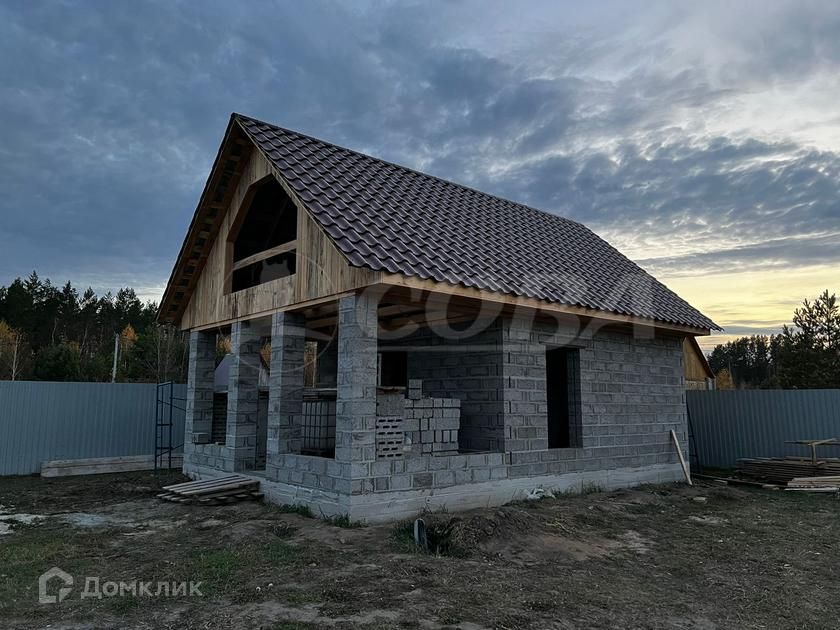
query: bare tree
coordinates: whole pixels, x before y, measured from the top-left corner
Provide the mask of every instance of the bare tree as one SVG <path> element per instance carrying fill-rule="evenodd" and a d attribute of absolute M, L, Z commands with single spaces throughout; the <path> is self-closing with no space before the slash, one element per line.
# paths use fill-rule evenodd
<path fill-rule="evenodd" d="M 0 360 L 5 365 L 11 381 L 15 381 L 22 374 L 25 355 L 24 351 L 25 341 L 24 335 L 19 331 L 11 327 L 4 321 L 0 321 Z"/>
<path fill-rule="evenodd" d="M 150 327 L 146 333 L 148 340 L 148 351 L 144 361 L 147 371 L 155 375 L 158 382 L 162 382 L 181 379 L 183 375 L 186 350 L 184 334 L 175 327 L 169 324 L 159 324 Z"/>

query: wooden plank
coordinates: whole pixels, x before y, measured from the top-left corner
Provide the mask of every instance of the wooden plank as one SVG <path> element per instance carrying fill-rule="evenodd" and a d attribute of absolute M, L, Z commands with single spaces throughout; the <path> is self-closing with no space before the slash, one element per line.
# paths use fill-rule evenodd
<path fill-rule="evenodd" d="M 187 482 L 164 487 L 165 492 L 156 495 L 160 499 L 178 503 L 196 503 L 209 504 L 215 501 L 232 502 L 257 495 L 261 498 L 262 494 L 258 492 L 260 481 L 243 475 L 229 475 L 223 477 Z"/>
<path fill-rule="evenodd" d="M 235 262 L 231 265 L 233 270 L 238 270 L 260 261 L 297 249 L 297 240 L 288 242 L 252 255 Z"/>
<path fill-rule="evenodd" d="M 805 477 L 795 478 L 791 480 L 791 483 L 825 483 L 831 481 L 840 481 L 840 476 L 820 476 L 818 477 Z"/>
<path fill-rule="evenodd" d="M 194 327 L 193 330 L 210 330 L 215 329 L 221 326 L 226 326 L 238 321 L 248 320 L 257 317 L 269 316 L 275 312 L 289 311 L 298 312 L 313 306 L 337 302 L 338 299 L 355 294 L 355 291 L 346 291 L 339 294 L 322 297 L 300 303 L 278 308 L 273 308 L 232 318 L 209 324 L 202 325 Z"/>
<path fill-rule="evenodd" d="M 688 336 L 683 341 L 683 358 L 684 376 L 687 381 L 695 381 L 705 383 L 707 378 L 714 378 L 714 374 L 711 369 L 705 356 L 699 346 L 694 336 Z"/>
<path fill-rule="evenodd" d="M 227 475 L 229 476 L 217 477 L 212 477 L 207 479 L 201 480 L 190 481 L 163 487 L 164 490 L 172 490 L 190 487 L 200 487 L 201 485 L 205 485 L 217 483 L 221 481 L 226 481 L 237 479 L 245 479 L 247 478 L 240 475 Z"/>
<path fill-rule="evenodd" d="M 142 456 L 127 456 L 108 458 L 93 458 L 73 460 L 55 460 L 42 463 L 40 475 L 48 478 L 58 477 L 103 474 L 149 470 L 153 470 L 155 466 L 154 455 L 144 455 Z M 172 455 L 173 465 L 180 468 L 182 461 L 182 455 Z M 163 463 L 168 465 L 168 457 L 164 457 Z"/>
<path fill-rule="evenodd" d="M 185 498 L 197 499 L 200 500 L 225 496 L 229 496 L 246 493 L 251 488 L 250 484 L 249 486 L 234 486 L 227 488 L 220 488 L 211 492 L 201 493 L 193 493 L 185 495 L 181 495 Z M 256 487 L 257 483 L 253 485 Z"/>
<path fill-rule="evenodd" d="M 840 492 L 840 486 L 835 486 L 831 487 L 815 487 L 809 488 L 789 487 L 785 488 L 785 491 L 796 491 L 819 492 Z"/>
<path fill-rule="evenodd" d="M 259 486 L 259 482 L 255 480 L 245 480 L 247 481 L 236 482 L 232 482 L 225 484 L 220 484 L 216 486 L 197 488 L 179 491 L 176 493 L 180 496 L 190 496 L 212 494 L 210 493 Z"/>
<path fill-rule="evenodd" d="M 381 273 L 380 283 L 388 286 L 409 288 L 447 295 L 465 297 L 510 306 L 538 310 L 548 313 L 564 314 L 613 322 L 618 322 L 649 327 L 692 335 L 707 335 L 711 332 L 707 329 L 665 323 L 650 319 L 611 313 L 594 309 L 566 305 L 525 297 L 439 282 L 399 274 Z"/>
<path fill-rule="evenodd" d="M 766 488 L 769 486 L 773 489 L 778 490 L 781 486 L 746 480 L 730 477 L 725 478 L 721 477 L 698 474 L 694 474 L 692 478 L 712 481 L 723 484 L 743 485 Z"/>
<path fill-rule="evenodd" d="M 310 215 L 302 203 L 260 152 L 256 150 L 251 153 L 235 183 L 236 189 L 228 204 L 204 263 L 197 268 L 198 278 L 190 282 L 194 287 L 180 317 L 180 327 L 185 330 L 212 327 L 271 313 L 339 294 L 373 284 L 378 277 L 378 273 L 371 270 L 352 267 Z M 296 274 L 233 293 L 230 292 L 229 280 L 233 265 L 230 239 L 236 231 L 235 222 L 249 202 L 249 192 L 253 185 L 263 183 L 267 177 L 275 177 L 290 196 L 298 211 L 297 224 L 297 265 Z"/>
<path fill-rule="evenodd" d="M 199 488 L 188 488 L 184 490 L 179 490 L 174 492 L 180 496 L 190 496 L 196 494 L 215 492 L 219 490 L 227 490 L 233 488 L 244 488 L 252 486 L 258 486 L 260 482 L 255 479 L 246 479 L 241 481 L 230 481 L 226 483 L 221 483 L 211 486 L 203 486 Z"/>
<path fill-rule="evenodd" d="M 710 334 L 707 329 L 667 324 L 648 319 L 622 315 L 445 283 L 351 266 L 277 170 L 257 149 L 243 154 L 244 164 L 232 175 L 229 187 L 235 187 L 210 247 L 201 257 L 185 294 L 186 305 L 179 312 L 181 329 L 206 328 L 279 311 L 317 299 L 338 295 L 360 288 L 380 285 L 385 289 L 395 287 L 427 291 L 432 295 L 456 297 L 482 301 L 502 307 L 535 309 L 551 315 L 566 315 L 626 324 L 648 326 L 685 335 Z M 276 178 L 298 208 L 297 269 L 295 274 L 234 293 L 230 293 L 229 278 L 233 264 L 230 243 L 237 219 L 247 205 L 252 186 L 262 182 L 269 176 Z"/>
<path fill-rule="evenodd" d="M 676 448 L 679 459 L 686 481 L 689 486 L 693 486 L 689 471 L 682 452 L 678 439 L 674 430 L 672 429 L 670 432 L 671 438 L 673 443 Z"/>
<path fill-rule="evenodd" d="M 802 478 L 806 477 L 821 478 L 832 475 L 840 476 L 840 459 L 830 459 L 814 462 L 810 459 L 794 458 L 744 458 L 737 461 L 740 474 L 758 479 L 764 479 L 778 483 L 785 484 L 796 478 Z"/>

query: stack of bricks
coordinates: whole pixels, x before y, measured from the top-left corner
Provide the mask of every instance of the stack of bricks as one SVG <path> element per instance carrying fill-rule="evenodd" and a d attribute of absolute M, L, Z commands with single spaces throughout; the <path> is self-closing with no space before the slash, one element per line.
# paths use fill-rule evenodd
<path fill-rule="evenodd" d="M 403 430 L 405 434 L 405 451 L 414 454 L 453 455 L 458 453 L 458 434 L 460 426 L 460 399 L 422 397 L 422 381 L 413 379 L 409 381 L 408 398 L 404 401 L 405 409 L 405 419 L 403 423 Z"/>
<path fill-rule="evenodd" d="M 422 397 L 422 380 L 409 380 L 408 399 L 401 393 L 379 391 L 377 398 L 377 458 L 429 455 L 453 455 L 458 453 L 458 437 L 460 425 L 460 399 Z"/>
<path fill-rule="evenodd" d="M 380 389 L 377 393 L 376 444 L 376 455 L 377 459 L 385 458 L 402 457 L 404 453 L 405 443 L 405 438 L 403 426 L 405 413 L 404 398 L 402 391 L 384 391 Z"/>

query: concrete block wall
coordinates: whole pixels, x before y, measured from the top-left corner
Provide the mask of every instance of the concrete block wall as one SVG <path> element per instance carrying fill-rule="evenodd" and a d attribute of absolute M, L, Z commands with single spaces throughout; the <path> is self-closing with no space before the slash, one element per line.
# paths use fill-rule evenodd
<path fill-rule="evenodd" d="M 379 459 L 374 462 L 354 465 L 352 485 L 352 494 L 384 493 L 409 490 L 426 490 L 450 487 L 456 485 L 508 479 L 508 469 L 504 453 L 469 454 Z"/>
<path fill-rule="evenodd" d="M 203 466 L 227 472 L 233 472 L 233 460 L 227 448 L 223 445 L 213 443 L 211 444 L 194 444 L 189 462 L 198 466 Z"/>
<path fill-rule="evenodd" d="M 453 455 L 458 453 L 459 445 L 460 411 L 461 401 L 455 398 L 420 397 L 415 399 L 409 398 L 405 400 L 405 417 L 403 425 L 407 445 L 406 454 L 413 455 Z"/>
<path fill-rule="evenodd" d="M 536 483 L 561 488 L 603 480 L 612 486 L 680 478 L 678 459 L 670 443 L 669 430 L 674 429 L 685 448 L 687 439 L 683 384 L 681 339 L 667 337 L 647 338 L 613 330 L 580 333 L 576 328 L 508 320 L 476 336 L 464 347 L 450 340 L 413 339 L 424 347 L 409 352 L 409 378 L 430 373 L 422 392 L 433 399 L 460 398 L 462 432 L 468 408 L 473 412 L 470 428 L 481 439 L 491 438 L 506 452 L 389 458 L 377 458 L 375 441 L 377 416 L 375 304 L 354 296 L 342 299 L 339 320 L 337 426 L 336 460 L 281 452 L 267 462 L 267 477 L 280 488 L 278 496 L 305 496 L 317 508 L 324 501 L 356 514 L 356 505 L 368 515 L 397 501 L 405 511 L 436 495 L 486 500 L 491 505 Z M 547 449 L 546 349 L 571 345 L 577 348 L 580 366 L 580 448 Z M 191 443 L 184 469 L 192 474 L 233 469 L 235 459 L 224 446 Z M 409 431 L 423 432 L 422 418 L 414 415 L 437 407 L 418 404 L 419 389 L 414 382 L 407 400 L 402 400 L 402 419 Z M 200 419 L 202 388 L 195 378 L 192 420 Z M 200 359 L 189 372 L 197 375 Z M 474 491 L 457 489 L 473 485 Z M 212 384 L 208 401 L 212 404 Z"/>
<path fill-rule="evenodd" d="M 329 458 L 288 453 L 282 453 L 271 457 L 267 463 L 266 475 L 269 479 L 283 483 L 318 490 L 347 495 L 351 494 L 351 463 L 341 462 Z"/>
<path fill-rule="evenodd" d="M 503 380 L 500 350 L 502 322 L 493 322 L 485 329 L 475 334 L 464 334 L 454 339 L 444 339 L 428 329 L 422 329 L 405 338 L 387 343 L 407 349 L 407 367 L 409 379 L 423 380 L 423 394 L 431 397 L 457 399 L 461 401 L 459 449 L 483 451 L 501 450 L 504 438 L 502 384 Z"/>
<path fill-rule="evenodd" d="M 235 471 L 253 470 L 256 466 L 257 428 L 258 421 L 259 395 L 258 386 L 261 361 L 260 354 L 260 338 L 254 331 L 249 322 L 235 322 L 231 327 L 231 343 L 232 353 L 229 372 L 226 445 L 225 454 L 231 460 L 227 467 Z"/>
<path fill-rule="evenodd" d="M 458 437 L 460 422 L 460 400 L 452 398 L 435 398 L 422 396 L 422 381 L 413 378 L 409 383 L 407 398 L 402 388 L 397 391 L 379 391 L 377 399 L 377 458 L 430 455 L 453 455 L 458 453 Z"/>
<path fill-rule="evenodd" d="M 375 296 L 364 294 L 345 296 L 339 300 L 338 322 L 336 424 L 335 460 L 345 463 L 364 464 L 376 460 L 376 410 L 377 386 L 378 306 Z"/>
<path fill-rule="evenodd" d="M 286 453 L 268 459 L 266 478 L 277 482 L 311 490 L 342 495 L 353 495 L 402 489 L 443 487 L 438 484 L 450 485 L 455 483 L 455 475 L 438 471 L 451 469 L 449 462 L 451 457 L 426 457 L 385 458 L 369 461 L 363 460 L 344 462 L 327 458 Z M 504 471 L 504 455 L 498 453 L 495 460 L 489 461 L 482 455 L 474 456 L 472 463 L 476 466 L 500 468 Z M 474 476 L 471 470 L 458 474 L 459 483 L 470 483 Z M 486 475 L 480 472 L 475 473 L 475 479 L 491 479 L 489 470 Z M 492 478 L 503 478 L 502 472 L 497 469 Z M 432 460 L 448 462 L 433 465 Z M 466 469 L 465 459 L 459 464 Z"/>
<path fill-rule="evenodd" d="M 376 416 L 376 458 L 403 457 L 412 449 L 410 439 L 407 440 L 404 428 L 405 412 L 405 398 L 403 388 L 379 388 L 377 393 Z"/>
<path fill-rule="evenodd" d="M 300 453 L 302 442 L 301 432 L 303 408 L 305 329 L 305 319 L 302 314 L 281 312 L 272 315 L 271 355 L 270 359 L 267 440 L 267 461 L 282 453 Z"/>
<path fill-rule="evenodd" d="M 548 429 L 546 377 L 546 346 L 533 333 L 535 323 L 531 320 L 508 319 L 504 322 L 502 328 L 501 359 L 504 438 L 503 449 L 508 452 L 530 452 L 548 449 Z"/>
<path fill-rule="evenodd" d="M 511 321 L 506 340 L 506 369 L 510 375 L 507 397 L 509 415 L 505 415 L 512 478 L 625 468 L 635 468 L 678 463 L 677 455 L 670 442 L 669 430 L 674 429 L 683 447 L 687 450 L 687 425 L 683 384 L 681 339 L 668 337 L 636 338 L 631 334 L 603 330 L 579 336 L 574 329 L 536 324 L 530 327 Z M 579 347 L 582 425 L 581 448 L 563 449 L 537 449 L 542 438 L 540 426 L 547 426 L 547 409 L 533 395 L 534 388 L 545 391 L 544 348 L 568 345 Z M 519 412 L 526 408 L 530 411 L 532 402 L 537 403 L 537 412 L 524 418 Z M 535 357 L 535 362 L 518 357 L 520 353 Z"/>
<path fill-rule="evenodd" d="M 214 406 L 214 393 L 216 337 L 214 332 L 192 331 L 190 335 L 184 452 L 184 471 L 189 472 L 194 469 L 203 468 L 226 472 L 253 467 L 256 446 L 257 376 L 253 375 L 254 383 L 252 394 L 254 398 L 253 435 L 250 444 L 241 432 L 237 430 L 240 446 L 239 451 L 226 445 L 211 443 Z M 235 418 L 239 418 L 239 412 L 246 414 L 248 399 L 240 399 L 244 404 L 235 405 Z M 229 439 L 230 409 L 226 406 L 225 412 L 226 422 L 226 443 Z M 239 376 L 245 376 L 246 369 L 236 371 L 237 377 L 233 385 L 238 386 Z M 246 425 L 251 418 L 247 414 L 244 418 Z M 234 464 L 239 454 L 239 466 Z"/>
<path fill-rule="evenodd" d="M 215 355 L 215 334 L 202 331 L 191 331 L 189 338 L 189 352 L 185 411 L 184 461 L 188 463 L 195 460 L 201 445 L 194 442 L 194 435 L 206 434 L 208 442 L 211 431 L 213 415 Z"/>

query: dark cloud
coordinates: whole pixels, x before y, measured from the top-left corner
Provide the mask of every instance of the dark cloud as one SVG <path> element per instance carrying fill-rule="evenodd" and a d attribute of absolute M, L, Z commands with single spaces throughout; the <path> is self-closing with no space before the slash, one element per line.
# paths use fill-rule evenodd
<path fill-rule="evenodd" d="M 641 265 L 653 271 L 673 277 L 681 275 L 697 276 L 698 270 L 704 273 L 716 273 L 735 272 L 745 270 L 770 270 L 783 271 L 800 266 L 812 266 L 830 264 L 837 264 L 840 271 L 840 233 L 825 235 L 784 238 L 743 246 L 690 254 L 636 261 Z"/>
<path fill-rule="evenodd" d="M 153 291 L 166 281 L 231 111 L 239 111 L 583 221 L 600 232 L 618 233 L 637 253 L 649 245 L 675 244 L 670 255 L 635 255 L 652 270 L 676 275 L 695 268 L 770 268 L 840 261 L 837 234 L 840 230 L 840 155 L 795 140 L 705 129 L 733 100 L 779 81 L 806 81 L 840 62 L 840 13 L 825 5 L 791 5 L 769 11 L 739 7 L 730 16 L 722 6 L 712 5 L 703 19 L 685 7 L 641 11 L 616 4 L 613 22 L 582 8 L 533 7 L 545 17 L 518 16 L 515 6 L 448 2 L 431 11 L 423 4 L 138 3 L 130 7 L 113 2 L 18 3 L 0 6 L 0 180 L 3 229 L 0 233 L 0 284 L 34 268 L 58 281 L 70 279 L 108 288 L 129 282 Z M 732 60 L 715 62 L 721 55 L 717 42 L 726 42 Z"/>

